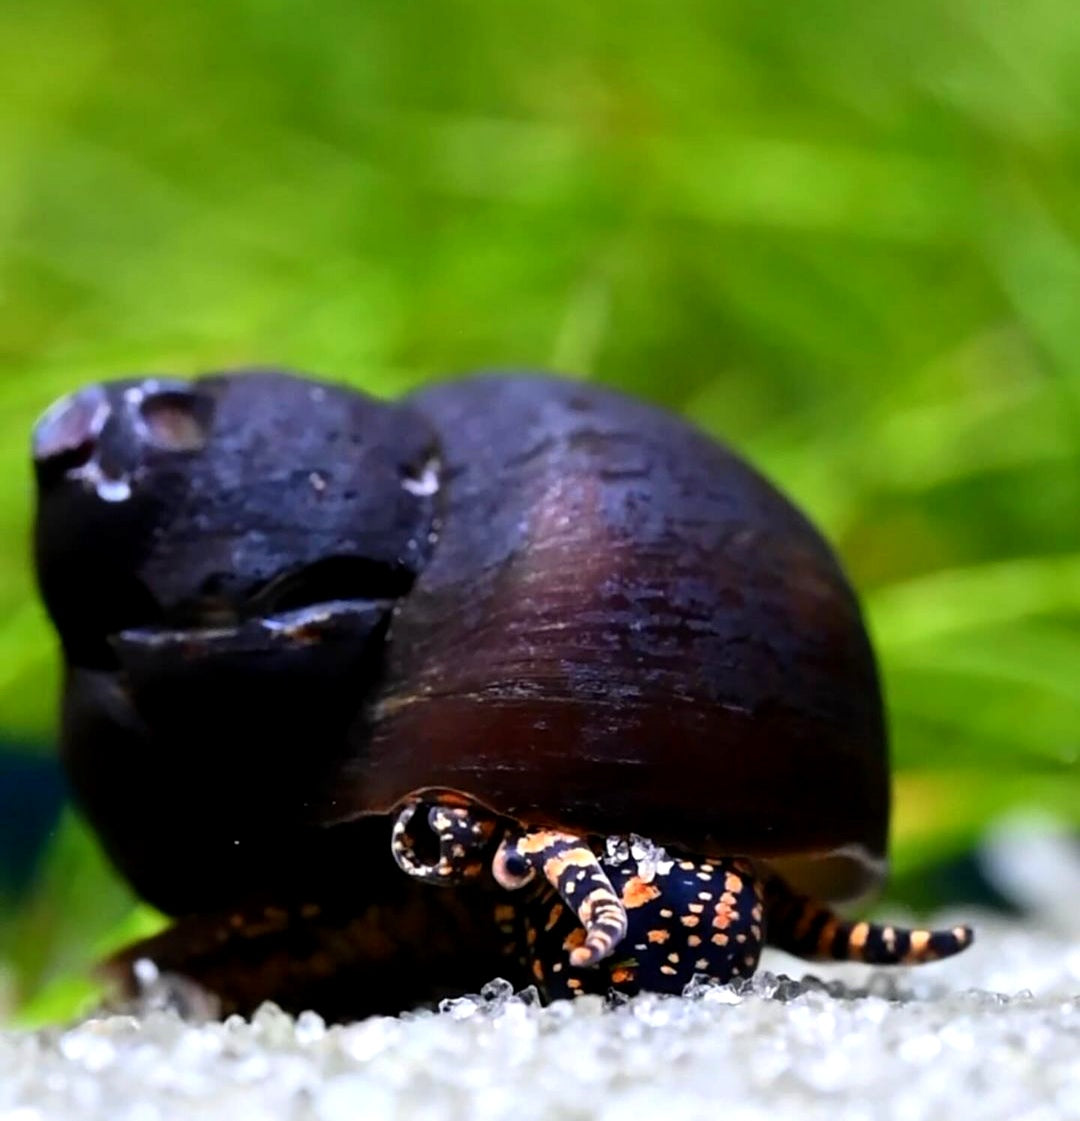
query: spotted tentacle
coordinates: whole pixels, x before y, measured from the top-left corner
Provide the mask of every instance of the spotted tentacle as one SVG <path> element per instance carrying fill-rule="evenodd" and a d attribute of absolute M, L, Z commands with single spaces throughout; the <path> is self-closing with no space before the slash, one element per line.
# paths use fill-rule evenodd
<path fill-rule="evenodd" d="M 542 829 L 509 836 L 498 847 L 492 868 L 496 881 L 509 891 L 521 888 L 539 874 L 557 893 L 563 903 L 572 911 L 580 925 L 566 940 L 572 966 L 580 968 L 593 966 L 609 956 L 625 938 L 628 912 L 596 855 L 584 840 L 571 834 Z"/>
<path fill-rule="evenodd" d="M 908 929 L 896 926 L 846 920 L 838 916 L 826 905 L 796 893 L 780 877 L 771 876 L 766 883 L 767 939 L 770 944 L 807 960 L 857 961 L 880 965 L 910 965 L 926 963 L 955 955 L 973 944 L 974 936 L 971 927 L 959 926 L 946 930 Z"/>
<path fill-rule="evenodd" d="M 454 885 L 479 879 L 486 874 L 490 859 L 490 849 L 496 828 L 496 821 L 490 815 L 465 807 L 411 800 L 400 810 L 392 826 L 391 851 L 398 866 L 409 875 L 426 883 Z"/>

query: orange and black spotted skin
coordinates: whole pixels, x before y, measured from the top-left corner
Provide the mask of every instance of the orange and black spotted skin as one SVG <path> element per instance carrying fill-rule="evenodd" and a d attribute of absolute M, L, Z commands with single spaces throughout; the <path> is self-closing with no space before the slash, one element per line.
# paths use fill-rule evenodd
<path fill-rule="evenodd" d="M 765 931 L 763 884 L 749 863 L 738 859 L 707 861 L 664 855 L 645 870 L 632 856 L 610 857 L 603 848 L 571 834 L 543 829 L 521 831 L 510 826 L 496 847 L 491 840 L 499 833 L 493 818 L 436 796 L 432 801 L 411 801 L 400 811 L 393 827 L 391 849 L 400 868 L 421 881 L 451 886 L 477 879 L 477 869 L 488 860 L 496 883 L 509 890 L 494 903 L 496 924 L 506 940 L 506 952 L 520 958 L 548 1000 L 613 990 L 629 995 L 642 991 L 678 994 L 697 973 L 722 982 L 752 975 L 757 966 Z M 433 852 L 427 861 L 419 855 L 425 845 Z"/>
<path fill-rule="evenodd" d="M 626 908 L 608 873 L 605 863 L 585 839 L 556 830 L 538 829 L 523 832 L 511 831 L 496 850 L 492 868 L 495 881 L 512 892 L 534 881 L 548 885 L 568 912 L 579 924 L 580 934 L 567 950 L 571 964 L 580 967 L 592 966 L 608 958 L 625 939 L 628 925 Z"/>
<path fill-rule="evenodd" d="M 915 965 L 954 955 L 973 943 L 973 932 L 966 926 L 943 930 L 910 929 L 843 919 L 823 904 L 793 891 L 783 880 L 740 858 L 706 860 L 660 850 L 648 869 L 631 855 L 610 856 L 602 845 L 566 833 L 543 829 L 523 831 L 461 805 L 411 802 L 393 827 L 392 851 L 401 869 L 423 882 L 452 886 L 482 880 L 487 873 L 504 889 L 493 901 L 495 924 L 502 939 L 500 956 L 520 963 L 549 1000 L 613 991 L 630 996 L 643 991 L 679 994 L 697 974 L 722 983 L 752 976 L 766 943 L 808 960 L 858 961 L 883 965 Z M 426 864 L 418 854 L 415 814 L 431 831 L 428 843 L 439 859 Z"/>
<path fill-rule="evenodd" d="M 627 934 L 610 956 L 592 968 L 575 968 L 567 956 L 582 939 L 582 927 L 551 892 L 532 903 L 526 916 L 526 940 L 530 947 L 533 975 L 549 1000 L 613 990 L 628 996 L 643 991 L 677 994 L 699 973 L 721 982 L 752 976 L 757 966 L 764 936 L 764 903 L 761 883 L 748 863 L 738 860 L 697 861 L 676 858 L 660 861 L 651 876 L 644 879 L 636 860 L 616 861 L 601 857 L 602 864 L 627 912 Z"/>
<path fill-rule="evenodd" d="M 970 927 L 959 926 L 944 930 L 908 929 L 897 926 L 842 919 L 820 902 L 794 892 L 780 876 L 768 876 L 765 885 L 769 943 L 798 957 L 813 961 L 856 961 L 879 965 L 909 965 L 922 964 L 953 956 L 973 944 L 974 936 Z"/>
<path fill-rule="evenodd" d="M 414 878 L 429 883 L 452 885 L 479 880 L 487 874 L 490 861 L 489 849 L 496 830 L 496 823 L 493 818 L 464 807 L 443 801 L 433 803 L 412 801 L 401 809 L 394 821 L 391 833 L 391 853 L 400 868 Z M 431 851 L 424 858 L 421 837 L 425 838 Z M 421 828 L 417 828 L 415 819 L 419 813 Z"/>

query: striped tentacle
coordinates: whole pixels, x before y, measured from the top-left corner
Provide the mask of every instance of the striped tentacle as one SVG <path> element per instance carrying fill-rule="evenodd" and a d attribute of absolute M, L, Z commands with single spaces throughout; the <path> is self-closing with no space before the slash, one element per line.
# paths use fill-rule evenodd
<path fill-rule="evenodd" d="M 426 883 L 449 885 L 478 880 L 487 873 L 489 848 L 496 829 L 494 818 L 478 810 L 435 802 L 411 801 L 400 810 L 392 826 L 391 851 L 398 866 L 409 875 Z M 424 840 L 434 849 L 424 855 Z M 422 823 L 418 826 L 417 813 Z"/>
<path fill-rule="evenodd" d="M 627 928 L 626 910 L 597 856 L 583 839 L 570 834 L 549 830 L 539 829 L 507 837 L 497 850 L 492 869 L 496 880 L 504 888 L 515 890 L 528 883 L 538 874 L 557 891 L 562 900 L 576 914 L 584 933 L 570 941 L 570 963 L 577 967 L 592 966 L 609 956 L 625 937 Z"/>
<path fill-rule="evenodd" d="M 973 944 L 974 932 L 966 925 L 944 930 L 910 929 L 889 925 L 843 919 L 822 903 L 794 892 L 780 877 L 771 876 L 766 884 L 767 941 L 772 945 L 807 960 L 855 961 L 881 965 L 910 965 L 926 963 L 955 955 Z"/>

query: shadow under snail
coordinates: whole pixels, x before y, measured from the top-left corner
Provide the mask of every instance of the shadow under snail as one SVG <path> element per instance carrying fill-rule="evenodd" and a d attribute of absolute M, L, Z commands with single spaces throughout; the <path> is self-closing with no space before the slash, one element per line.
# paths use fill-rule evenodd
<path fill-rule="evenodd" d="M 392 403 L 292 374 L 252 370 L 181 380 L 145 377 L 87 387 L 54 404 L 32 438 L 38 484 L 36 563 L 40 589 L 65 657 L 61 752 L 77 801 L 119 871 L 175 925 L 113 958 L 111 971 L 133 986 L 140 958 L 210 989 L 225 1010 L 249 1011 L 264 999 L 338 1018 L 393 1011 L 476 988 L 498 973 L 551 999 L 587 992 L 679 991 L 698 973 L 723 981 L 751 975 L 766 942 L 807 958 L 914 964 L 952 955 L 972 942 L 970 929 L 910 930 L 840 919 L 828 904 L 858 896 L 883 880 L 890 804 L 887 741 L 877 671 L 856 598 L 831 550 L 807 519 L 749 464 L 678 417 L 610 390 L 541 374 L 483 374 L 442 383 Z"/>

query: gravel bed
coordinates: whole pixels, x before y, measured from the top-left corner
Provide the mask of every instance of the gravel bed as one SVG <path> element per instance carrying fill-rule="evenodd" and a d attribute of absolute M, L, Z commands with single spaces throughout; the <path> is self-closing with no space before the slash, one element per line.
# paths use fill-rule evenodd
<path fill-rule="evenodd" d="M 335 1121 L 390 1118 L 439 1121 L 456 1119 L 703 1118 L 743 1121 L 760 1118 L 844 1119 L 999 1118 L 1020 1121 L 1080 1118 L 1080 940 L 1074 931 L 1009 923 L 990 917 L 978 921 L 978 944 L 958 959 L 916 969 L 885 971 L 853 966 L 813 967 L 771 952 L 757 978 L 740 988 L 701 985 L 681 998 L 641 997 L 613 1008 L 591 998 L 540 1009 L 529 991 L 517 994 L 496 979 L 480 994 L 445 1003 L 441 1010 L 328 1027 L 312 1012 L 292 1018 L 267 1005 L 249 1021 L 186 1023 L 167 1011 L 91 1018 L 79 1024 L 32 1033 L 0 1033 L 0 1117 L 7 1121 L 58 1119 L 141 1121 L 200 1118 Z"/>

